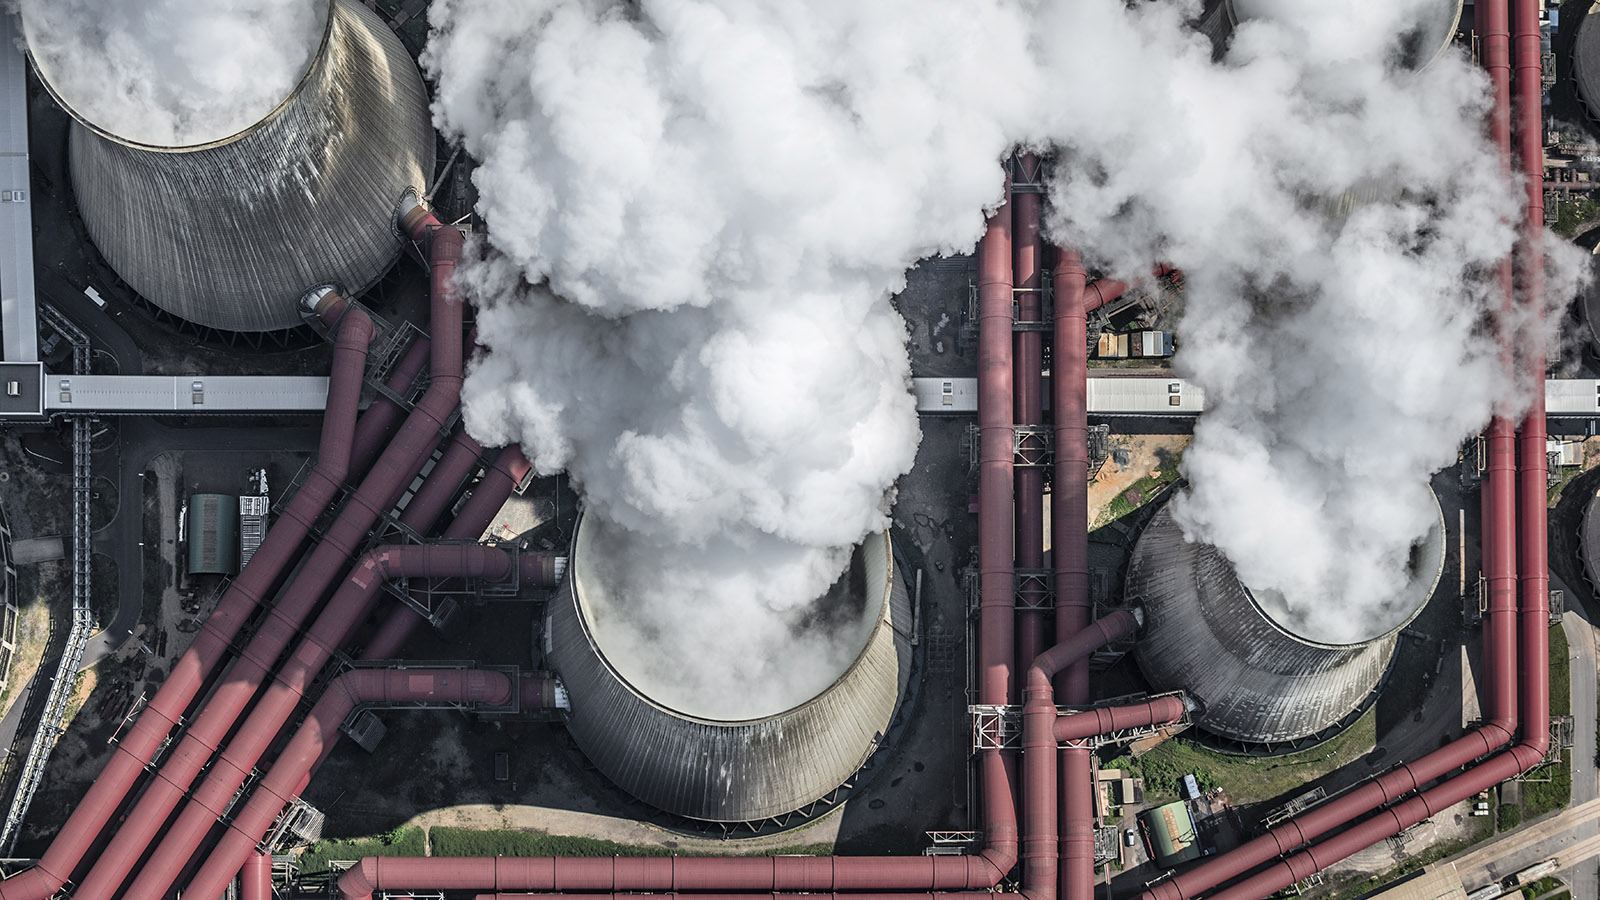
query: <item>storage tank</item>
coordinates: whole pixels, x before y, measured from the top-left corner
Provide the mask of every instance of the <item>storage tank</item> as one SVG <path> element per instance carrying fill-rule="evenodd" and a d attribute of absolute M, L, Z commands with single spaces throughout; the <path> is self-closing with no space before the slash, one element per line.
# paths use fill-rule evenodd
<path fill-rule="evenodd" d="M 1404 620 L 1390 627 L 1377 626 L 1354 642 L 1335 642 L 1299 632 L 1277 620 L 1237 576 L 1231 563 L 1213 546 L 1189 542 L 1167 508 L 1158 511 L 1139 539 L 1129 562 L 1126 593 L 1129 602 L 1143 606 L 1146 632 L 1134 652 L 1145 677 L 1160 691 L 1183 690 L 1200 705 L 1195 725 L 1211 734 L 1261 752 L 1286 749 L 1324 739 L 1356 717 L 1376 691 L 1391 660 L 1401 630 L 1424 606 L 1442 574 L 1445 553 L 1444 522 L 1435 504 L 1437 523 L 1413 549 L 1408 582 L 1399 597 Z"/>
<path fill-rule="evenodd" d="M 609 563 L 596 549 L 598 528 L 586 518 L 577 529 L 563 586 L 547 612 L 543 648 L 549 665 L 561 676 L 571 701 L 567 729 L 594 766 L 621 788 L 649 805 L 679 816 L 713 822 L 754 822 L 782 815 L 821 798 L 850 779 L 887 735 L 910 675 L 912 622 L 910 600 L 887 533 L 873 533 L 855 550 L 848 570 L 819 602 L 820 608 L 854 602 L 877 614 L 854 661 L 818 694 L 787 709 L 740 721 L 721 720 L 670 707 L 652 697 L 647 685 L 633 684 L 605 654 L 605 625 L 597 629 L 596 604 L 604 604 L 601 569 Z"/>
<path fill-rule="evenodd" d="M 1600 121 L 1600 18 L 1592 10 L 1584 9 L 1578 13 L 1582 17 L 1572 48 L 1571 62 L 1574 82 L 1585 112 L 1591 121 Z M 1572 27 L 1570 21 L 1566 25 Z"/>
<path fill-rule="evenodd" d="M 1412 68 L 1420 68 L 1427 65 L 1450 45 L 1459 27 L 1465 0 L 1434 0 L 1425 9 L 1420 23 L 1412 33 L 1405 35 L 1402 44 L 1405 66 Z M 1226 0 L 1228 15 L 1234 25 L 1252 19 L 1269 19 L 1285 13 L 1294 14 L 1293 4 L 1285 4 L 1283 0 Z"/>
<path fill-rule="evenodd" d="M 295 301 L 310 288 L 332 281 L 353 297 L 374 284 L 394 262 L 402 246 L 393 221 L 397 205 L 408 188 L 422 194 L 434 166 L 435 144 L 425 87 L 410 55 L 384 22 L 358 0 L 310 0 L 326 6 L 318 44 L 292 88 L 257 121 L 230 135 L 180 128 L 160 143 L 143 142 L 133 131 L 126 114 L 83 85 L 52 72 L 52 65 L 69 66 L 46 51 L 32 54 L 43 83 L 74 119 L 69 136 L 69 170 L 79 209 L 91 239 L 117 274 L 146 300 L 184 320 L 232 333 L 274 331 L 302 324 Z M 44 27 L 32 24 L 25 5 L 24 29 Z M 227 48 L 188 48 L 224 54 Z"/>

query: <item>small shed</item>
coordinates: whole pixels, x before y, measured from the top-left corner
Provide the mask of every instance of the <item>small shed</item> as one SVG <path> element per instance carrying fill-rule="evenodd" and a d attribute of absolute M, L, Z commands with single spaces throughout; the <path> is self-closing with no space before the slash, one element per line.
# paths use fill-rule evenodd
<path fill-rule="evenodd" d="M 1177 801 L 1139 813 L 1139 818 L 1148 843 L 1150 852 L 1157 865 L 1166 869 L 1197 859 L 1202 855 L 1193 819 L 1184 803 Z"/>
<path fill-rule="evenodd" d="M 237 496 L 207 493 L 192 495 L 188 509 L 188 571 L 191 575 L 204 574 L 233 575 L 239 571 L 239 504 Z"/>

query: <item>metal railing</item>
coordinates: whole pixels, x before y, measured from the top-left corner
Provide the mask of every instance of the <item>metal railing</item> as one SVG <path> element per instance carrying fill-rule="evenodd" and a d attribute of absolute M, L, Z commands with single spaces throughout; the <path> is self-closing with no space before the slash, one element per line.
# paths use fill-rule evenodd
<path fill-rule="evenodd" d="M 96 624 L 92 600 L 92 560 L 90 504 L 92 481 L 91 460 L 92 446 L 91 417 L 80 415 L 71 417 L 73 441 L 73 596 L 72 626 L 52 681 L 42 716 L 20 774 L 18 786 L 0 833 L 0 851 L 11 852 L 57 740 L 64 729 L 62 723 L 76 683 L 77 671 Z M 41 308 L 45 319 L 72 342 L 74 374 L 88 374 L 90 364 L 88 336 L 47 303 Z"/>

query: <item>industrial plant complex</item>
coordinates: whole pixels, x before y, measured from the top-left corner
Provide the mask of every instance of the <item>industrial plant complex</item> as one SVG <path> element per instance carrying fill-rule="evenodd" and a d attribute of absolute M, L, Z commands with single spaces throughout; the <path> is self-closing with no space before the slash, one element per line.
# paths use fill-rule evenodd
<path fill-rule="evenodd" d="M 51 29 L 84 21 L 92 0 L 26 0 L 0 12 L 0 752 L 0 900 L 292 898 L 1024 898 L 1028 900 L 1358 900 L 1600 900 L 1600 283 L 1583 275 L 1600 249 L 1600 3 L 1574 0 L 1415 0 L 1383 69 L 1415 79 L 1449 62 L 1487 97 L 1461 101 L 1508 196 L 1484 233 L 1512 248 L 1502 261 L 1461 263 L 1444 290 L 1490 298 L 1459 334 L 1488 348 L 1440 380 L 1445 405 L 1484 369 L 1496 392 L 1448 460 L 1428 456 L 1406 502 L 1384 496 L 1353 512 L 1399 548 L 1369 552 L 1381 586 L 1348 574 L 1370 605 L 1307 604 L 1244 544 L 1353 514 L 1306 490 L 1324 461 L 1300 456 L 1250 489 L 1308 497 L 1319 518 L 1249 492 L 1220 504 L 1243 524 L 1216 537 L 1216 446 L 1237 447 L 1238 470 L 1268 465 L 1247 443 L 1240 393 L 1270 412 L 1322 388 L 1315 343 L 1260 349 L 1240 336 L 1254 324 L 1202 320 L 1201 293 L 1243 290 L 1309 308 L 1289 278 L 1220 280 L 1184 258 L 1127 260 L 1076 242 L 1060 198 L 1116 182 L 1101 166 L 1068 176 L 1070 147 L 1012 142 L 996 159 L 977 246 L 920 249 L 871 309 L 891 312 L 910 368 L 866 389 L 921 436 L 881 485 L 807 476 L 778 504 L 761 463 L 807 411 L 854 416 L 842 436 L 780 460 L 855 473 L 896 452 L 829 377 L 798 384 L 771 371 L 808 371 L 808 327 L 788 322 L 779 354 L 727 337 L 691 346 L 685 332 L 753 318 L 698 296 L 677 306 L 610 308 L 590 294 L 677 291 L 664 255 L 704 256 L 685 204 L 614 281 L 572 275 L 611 265 L 561 229 L 505 235 L 542 217 L 608 235 L 591 210 L 559 208 L 588 179 L 672 183 L 672 172 L 563 172 L 558 190 L 488 159 L 512 147 L 532 159 L 722 128 L 661 98 L 662 123 L 641 123 L 602 98 L 650 68 L 649 39 L 703 20 L 650 3 L 545 4 L 536 28 L 560 36 L 572 7 L 647 37 L 585 72 L 550 63 L 525 80 L 573 87 L 594 133 L 528 137 L 525 122 L 475 143 L 464 123 L 506 114 L 509 96 L 462 96 L 440 36 L 471 0 L 297 0 L 306 20 L 263 37 L 293 63 L 283 87 L 211 119 L 188 105 L 168 121 L 126 112 L 143 90 L 94 84 L 101 63 L 134 47 L 174 73 L 186 57 L 107 13 L 81 57 Z M 1192 0 L 1147 22 L 1181 24 L 1184 53 L 1245 73 L 1266 42 L 1249 30 L 1297 5 L 1257 0 Z M 1371 211 L 1417 190 L 1398 176 L 1319 192 L 1294 181 L 1295 217 L 1370 239 Z M 757 288 L 763 242 L 729 213 L 708 282 Z M 872 245 L 811 266 L 794 295 L 754 305 L 829 307 L 815 296 L 870 270 Z M 1409 465 L 1394 423 L 1330 465 L 1350 480 Z M 735 359 L 689 411 L 663 410 L 654 384 L 685 390 L 718 354 Z M 583 367 L 586 353 L 645 353 L 690 345 L 667 369 Z M 1393 398 L 1357 391 L 1305 430 L 1365 429 L 1359 405 Z M 1279 368 L 1216 379 L 1219 335 Z M 569 334 L 496 369 L 515 314 L 529 332 Z M 865 315 L 819 342 L 870 350 L 875 319 Z M 538 436 L 595 410 L 615 411 L 618 429 Z M 266 28 L 252 3 L 163 3 L 201 17 L 228 10 Z M 1452 229 L 1415 226 L 1398 256 L 1421 258 Z M 780 217 L 785 174 L 776 168 L 750 206 Z M 1312 526 L 1305 559 L 1365 536 Z M 819 77 L 797 94 L 848 106 L 853 88 Z M 737 405 L 749 385 L 773 398 L 770 420 Z M 1128 13 L 1169 0 L 1062 0 Z M 878 505 L 862 513 L 834 494 L 844 481 Z M 561 400 L 541 396 L 539 378 L 577 381 Z M 510 371 L 523 380 L 497 393 L 473 384 Z M 1328 102 L 1319 117 L 1359 116 L 1360 102 Z M 722 481 L 702 451 L 751 473 Z M 628 223 L 651 214 L 643 200 L 609 210 Z M 271 81 L 252 59 L 237 94 Z M 654 528 L 649 508 L 672 510 L 677 533 Z M 625 488 L 599 490 L 596 454 Z M 1395 315 L 1385 329 L 1448 332 Z M 492 194 L 526 190 L 509 217 Z M 1394 399 L 1395 423 L 1428 415 Z M 802 144 L 807 123 L 772 129 Z M 1105 212 L 1138 218 L 1138 199 Z"/>

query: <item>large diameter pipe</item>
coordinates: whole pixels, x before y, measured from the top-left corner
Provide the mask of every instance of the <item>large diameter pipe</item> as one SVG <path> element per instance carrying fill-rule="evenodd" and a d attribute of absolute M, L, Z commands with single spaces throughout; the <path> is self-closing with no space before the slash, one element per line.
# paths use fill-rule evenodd
<path fill-rule="evenodd" d="M 443 535 L 444 539 L 473 540 L 482 535 L 513 490 L 532 469 L 518 445 L 512 445 L 502 450 Z M 361 659 L 396 659 L 411 635 L 425 620 L 407 604 L 397 604 L 368 643 Z"/>
<path fill-rule="evenodd" d="M 306 638 L 283 665 L 233 738 L 211 765 L 205 778 L 122 897 L 132 900 L 163 895 L 228 806 L 336 650 L 370 613 L 384 581 L 404 577 L 476 577 L 494 581 L 507 580 L 515 571 L 511 558 L 505 552 L 478 544 L 385 546 L 365 553 L 311 627 Z"/>
<path fill-rule="evenodd" d="M 272 854 L 257 852 L 248 857 L 240 874 L 242 900 L 273 900 L 272 887 Z"/>
<path fill-rule="evenodd" d="M 74 896 L 84 900 L 104 900 L 111 897 L 238 719 L 304 621 L 359 546 L 370 526 L 399 499 L 447 427 L 459 400 L 462 380 L 462 303 L 451 278 L 463 244 L 460 233 L 453 228 L 437 228 L 437 221 L 429 214 L 420 219 L 418 238 L 433 234 L 431 320 L 434 337 L 430 345 L 432 382 L 404 425 L 330 527 L 277 605 L 269 609 L 251 642 L 163 764 L 135 808 Z"/>
<path fill-rule="evenodd" d="M 1012 196 L 1014 235 L 1012 269 L 1019 321 L 1034 323 L 1043 319 L 1042 282 L 1041 194 L 1023 191 Z M 1044 471 L 1040 466 L 1017 466 L 1014 477 L 1015 531 L 1015 565 L 1022 570 L 1043 568 L 1043 511 Z M 1013 378 L 1015 423 L 1036 427 L 1043 424 L 1043 333 L 1032 329 L 1015 331 Z M 1016 659 L 1014 672 L 1022 672 L 1045 647 L 1045 616 L 1042 592 L 1031 586 L 1020 593 L 1029 608 L 1017 610 Z M 1022 181 L 1036 184 L 1040 175 L 1038 157 L 1030 153 L 1017 157 Z M 1028 437 L 1025 448 L 1042 456 L 1042 447 L 1037 437 Z"/>
<path fill-rule="evenodd" d="M 984 705 L 1004 705 L 1016 702 L 1017 693 L 1013 678 L 1015 642 L 1013 479 L 1014 474 L 1012 259 L 1010 185 L 1006 182 L 1007 199 L 988 219 L 985 233 L 978 244 L 979 338 L 977 383 L 980 436 L 978 540 L 980 580 L 978 701 Z M 987 843 L 985 854 L 999 867 L 1001 876 L 1015 864 L 1018 835 L 1016 817 L 1016 752 L 987 749 L 979 753 L 978 765 L 985 812 Z"/>
<path fill-rule="evenodd" d="M 215 850 L 182 895 L 210 900 L 221 897 L 234 873 L 247 858 L 285 805 L 293 799 L 293 789 L 320 754 L 321 745 L 338 740 L 340 724 L 359 704 L 377 702 L 464 704 L 499 706 L 508 704 L 519 689 L 505 673 L 473 669 L 354 669 L 335 679 L 245 804 L 235 813 Z"/>
<path fill-rule="evenodd" d="M 1521 424 L 1519 436 L 1519 545 L 1521 658 L 1523 669 L 1520 700 L 1525 741 L 1548 728 L 1549 691 L 1548 674 L 1548 483 L 1547 432 L 1544 385 L 1548 362 L 1538 341 L 1518 341 L 1528 355 L 1521 368 L 1532 404 Z M 1542 53 L 1539 3 L 1532 0 L 1515 0 L 1513 25 L 1517 142 L 1527 196 L 1517 273 L 1520 280 L 1524 322 L 1543 322 L 1545 294 L 1543 242 L 1544 228 L 1544 128 L 1542 118 Z"/>
<path fill-rule="evenodd" d="M 365 476 L 367 468 L 391 439 L 395 429 L 405 415 L 405 409 L 380 391 L 358 424 L 354 435 L 350 479 Z M 416 339 L 391 370 L 384 384 L 388 391 L 400 396 L 404 395 L 427 365 L 430 354 L 430 339 L 426 336 Z"/>
<path fill-rule="evenodd" d="M 1076 250 L 1058 249 L 1054 277 L 1055 299 L 1052 377 L 1055 443 L 1052 514 L 1052 540 L 1056 602 L 1056 639 L 1058 647 L 1078 637 L 1090 618 L 1087 548 L 1087 482 L 1088 478 L 1087 415 L 1087 277 Z M 1052 795 L 1052 805 L 1056 805 L 1060 897 L 1093 896 L 1092 762 L 1085 747 L 1070 747 L 1059 753 L 1059 804 Z M 1090 698 L 1087 660 L 1060 671 L 1052 670 L 1058 697 L 1068 704 L 1084 705 Z"/>
<path fill-rule="evenodd" d="M 271 596 L 274 583 L 294 558 L 312 524 L 338 492 L 348 472 L 367 348 L 374 331 L 369 317 L 330 293 L 319 311 L 327 321 L 338 321 L 318 462 L 247 564 L 127 734 L 117 743 L 109 762 L 67 819 L 39 864 L 0 884 L 2 900 L 44 900 L 60 889 L 89 851 L 169 733 L 175 727 L 213 669 L 230 650 L 235 636 L 255 607 Z"/>
<path fill-rule="evenodd" d="M 979 335 L 977 384 L 980 437 L 979 487 L 979 537 L 980 603 L 979 704 L 995 705 L 1014 703 L 1018 695 L 1012 677 L 1014 644 L 1013 491 L 1014 449 L 1012 335 L 1012 255 L 1011 212 L 1009 198 L 988 219 L 987 229 L 978 246 Z"/>
<path fill-rule="evenodd" d="M 475 890 L 573 892 L 815 892 L 846 891 L 853 892 L 899 891 L 938 891 L 941 898 L 965 896 L 955 892 L 981 890 L 995 885 L 1010 867 L 996 868 L 986 855 L 972 856 L 888 857 L 765 857 L 449 858 L 364 858 L 341 877 L 336 885 L 343 900 L 369 900 L 375 891 L 428 890 Z M 1072 643 L 1054 648 L 1040 657 L 1044 667 L 1070 665 L 1107 643 L 1131 632 L 1138 622 L 1134 614 L 1121 610 L 1094 624 Z M 1010 803 L 1009 792 L 986 792 L 986 803 Z M 1049 721 L 1040 723 L 1048 736 L 1057 715 L 1049 701 Z M 985 758 L 992 771 L 999 759 L 992 755 Z"/>

